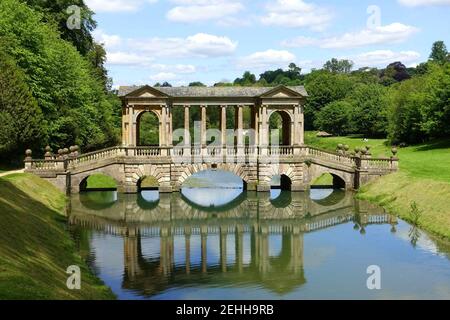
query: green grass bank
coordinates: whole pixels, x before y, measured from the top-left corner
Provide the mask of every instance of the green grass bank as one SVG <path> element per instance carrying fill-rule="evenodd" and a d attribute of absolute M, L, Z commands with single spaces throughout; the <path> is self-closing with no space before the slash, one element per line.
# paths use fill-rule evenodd
<path fill-rule="evenodd" d="M 441 237 L 450 238 L 450 139 L 447 139 L 399 149 L 400 169 L 398 173 L 383 177 L 362 187 L 356 197 L 374 202 L 382 206 L 392 213 L 407 221 L 411 222 L 415 220 L 410 206 L 415 202 L 420 212 L 420 216 L 417 223 L 420 227 Z M 349 145 L 352 150 L 356 147 L 370 145 L 373 156 L 381 157 L 390 156 L 391 147 L 387 145 L 386 140 L 382 139 L 370 139 L 366 143 L 361 136 L 317 138 L 314 132 L 308 132 L 304 143 L 329 150 L 335 150 L 338 143 Z"/>
<path fill-rule="evenodd" d="M 94 299 L 94 300 L 115 298 L 110 289 L 102 284 L 99 279 L 92 275 L 87 266 L 77 252 L 75 245 L 67 230 L 66 219 L 63 215 L 66 200 L 65 196 L 49 183 L 37 177 L 27 174 L 15 174 L 0 178 L 0 299 Z M 66 285 L 67 278 L 66 269 L 72 265 L 78 265 L 81 269 L 81 290 L 69 290 Z"/>

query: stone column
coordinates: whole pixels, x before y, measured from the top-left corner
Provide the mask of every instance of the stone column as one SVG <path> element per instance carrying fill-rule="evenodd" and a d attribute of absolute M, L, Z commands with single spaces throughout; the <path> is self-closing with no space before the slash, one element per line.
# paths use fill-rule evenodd
<path fill-rule="evenodd" d="M 131 146 L 135 146 L 137 145 L 137 141 L 134 141 L 133 131 L 134 125 L 134 106 L 132 105 L 128 105 L 128 145 Z"/>
<path fill-rule="evenodd" d="M 304 145 L 304 107 L 303 105 L 299 105 L 298 107 L 299 113 L 299 125 L 298 123 L 299 129 L 299 135 L 298 142 L 300 145 Z"/>
<path fill-rule="evenodd" d="M 167 146 L 169 146 L 169 147 L 173 145 L 173 135 L 172 120 L 173 108 L 172 106 L 168 106 L 167 109 L 167 130 L 168 134 L 167 141 Z"/>
<path fill-rule="evenodd" d="M 161 109 L 161 120 L 160 127 L 159 129 L 161 133 L 161 137 L 160 146 L 167 146 L 167 110 L 166 106 L 162 106 Z"/>
<path fill-rule="evenodd" d="M 221 117 L 220 119 L 221 123 L 220 127 L 221 133 L 221 140 L 222 146 L 225 147 L 227 143 L 227 118 L 226 116 L 227 106 L 223 105 L 221 107 Z"/>
<path fill-rule="evenodd" d="M 129 144 L 128 141 L 128 130 L 127 125 L 128 127 L 128 121 L 127 114 L 128 106 L 124 107 L 123 105 L 122 108 L 122 146 L 126 146 Z"/>
<path fill-rule="evenodd" d="M 208 108 L 204 105 L 202 105 L 201 108 L 201 143 L 202 147 L 205 147 L 207 142 L 206 139 L 206 126 L 207 119 L 206 108 Z"/>
<path fill-rule="evenodd" d="M 184 136 L 184 142 L 185 146 L 189 146 L 191 145 L 190 134 L 190 107 L 189 105 L 185 105 L 184 108 L 184 127 L 185 131 Z"/>
<path fill-rule="evenodd" d="M 237 108 L 237 143 L 238 147 L 242 147 L 244 145 L 243 136 L 243 106 L 241 105 L 240 104 Z"/>

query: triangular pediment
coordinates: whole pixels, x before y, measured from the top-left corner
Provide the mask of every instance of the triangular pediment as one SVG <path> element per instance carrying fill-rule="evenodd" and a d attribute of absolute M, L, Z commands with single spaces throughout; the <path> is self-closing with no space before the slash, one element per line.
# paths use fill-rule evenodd
<path fill-rule="evenodd" d="M 146 85 L 127 94 L 126 96 L 129 97 L 150 98 L 166 98 L 169 96 L 168 95 L 153 87 Z"/>
<path fill-rule="evenodd" d="M 285 86 L 278 86 L 266 92 L 259 97 L 263 98 L 296 98 L 301 97 L 303 96 L 299 93 Z"/>

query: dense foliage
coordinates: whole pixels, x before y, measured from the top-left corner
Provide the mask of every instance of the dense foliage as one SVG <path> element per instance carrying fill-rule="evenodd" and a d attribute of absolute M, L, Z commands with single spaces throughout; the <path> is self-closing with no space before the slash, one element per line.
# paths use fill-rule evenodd
<path fill-rule="evenodd" d="M 13 61 L 9 66 L 17 65 L 24 74 L 23 80 L 17 80 L 22 88 L 28 88 L 32 96 L 27 104 L 23 104 L 21 111 L 24 115 L 33 113 L 39 126 L 36 130 L 43 134 L 32 138 L 21 134 L 18 140 L 11 136 L 9 143 L 18 148 L 29 147 L 38 152 L 43 145 L 48 144 L 55 150 L 77 144 L 85 151 L 114 144 L 116 144 L 120 125 L 120 104 L 115 96 L 107 92 L 106 71 L 103 66 L 105 53 L 101 46 L 91 42 L 90 37 L 76 40 L 63 32 L 60 21 L 64 18 L 59 15 L 59 7 L 64 6 L 66 1 L 27 1 L 30 5 L 18 0 L 1 0 L 0 5 L 0 38 L 3 50 L 9 54 L 9 58 L 1 57 L 2 63 L 6 59 Z M 95 25 L 91 23 L 86 30 L 77 32 L 86 32 Z M 2 152 L 3 159 L 9 155 Z M 39 136 L 39 144 L 35 141 Z M 53 11 L 55 15 L 51 19 Z M 2 109 L 8 106 L 2 105 Z"/>

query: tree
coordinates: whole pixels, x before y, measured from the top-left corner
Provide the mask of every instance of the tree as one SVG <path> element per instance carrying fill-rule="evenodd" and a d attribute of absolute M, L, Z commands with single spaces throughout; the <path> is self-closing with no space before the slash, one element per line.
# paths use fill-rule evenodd
<path fill-rule="evenodd" d="M 423 120 L 421 112 L 421 107 L 424 97 L 422 94 L 422 87 L 423 77 L 417 77 L 404 82 L 395 87 L 390 88 L 388 92 L 388 101 L 389 109 L 388 118 L 389 120 L 388 135 L 390 142 L 394 144 L 407 143 L 416 143 L 424 141 L 426 135 L 421 126 Z"/>
<path fill-rule="evenodd" d="M 352 90 L 355 85 L 355 80 L 347 75 L 331 73 L 327 71 L 321 70 L 312 72 L 305 78 L 305 87 L 309 95 L 305 108 L 305 127 L 307 130 L 311 130 L 315 129 L 314 123 L 317 112 L 328 104 L 337 101 L 344 99 Z"/>
<path fill-rule="evenodd" d="M 28 5 L 35 10 L 43 14 L 43 21 L 56 25 L 62 38 L 72 43 L 82 55 L 87 55 L 90 50 L 93 49 L 94 42 L 91 32 L 96 28 L 97 23 L 93 18 L 94 13 L 85 5 L 84 0 L 24 0 Z M 73 6 L 75 6 L 80 9 L 80 28 L 70 29 L 67 26 L 67 22 L 71 15 L 76 14 L 76 12 L 67 9 Z"/>
<path fill-rule="evenodd" d="M 350 118 L 352 129 L 356 132 L 371 137 L 385 136 L 388 130 L 387 113 L 388 108 L 387 107 L 386 88 L 378 84 L 358 84 L 354 90 L 349 95 L 346 100 L 353 105 Z"/>
<path fill-rule="evenodd" d="M 316 116 L 315 125 L 319 130 L 322 130 L 338 136 L 347 134 L 351 132 L 351 120 L 350 116 L 353 105 L 346 101 L 335 101 L 330 103 L 320 110 Z"/>
<path fill-rule="evenodd" d="M 54 150 L 76 144 L 81 146 L 83 151 L 87 151 L 116 144 L 118 140 L 120 127 L 114 127 L 116 103 L 112 103 L 112 99 L 119 99 L 106 94 L 104 85 L 95 74 L 94 68 L 87 58 L 82 56 L 72 43 L 62 39 L 55 25 L 45 21 L 44 14 L 34 11 L 20 0 L 1 0 L 0 5 L 0 36 L 9 39 L 4 48 L 14 59 L 25 75 L 25 80 L 44 115 L 47 122 L 46 129 L 47 142 Z"/>
<path fill-rule="evenodd" d="M 199 81 L 195 82 L 191 82 L 189 85 L 189 87 L 206 87 L 206 85 L 201 82 L 197 82 Z"/>
<path fill-rule="evenodd" d="M 339 60 L 335 58 L 332 58 L 332 59 L 328 61 L 324 64 L 323 69 L 333 73 L 350 73 L 353 67 L 353 63 L 352 61 L 343 59 L 344 60 Z"/>
<path fill-rule="evenodd" d="M 429 58 L 433 61 L 442 64 L 448 61 L 448 57 L 449 53 L 447 50 L 445 43 L 442 41 L 437 41 L 433 44 L 431 53 Z"/>
<path fill-rule="evenodd" d="M 30 91 L 25 81 L 25 77 L 22 71 L 18 68 L 13 59 L 3 50 L 4 46 L 0 46 L 0 128 L 0 155 L 7 156 L 3 160 L 19 159 L 19 155 L 23 155 L 24 150 L 33 146 L 42 146 L 44 141 L 45 122 L 43 118 L 42 113 Z"/>
<path fill-rule="evenodd" d="M 411 77 L 405 65 L 400 62 L 394 62 L 390 64 L 381 72 L 381 77 L 380 81 L 383 85 L 388 86 L 393 84 L 394 83 L 403 81 L 411 78 Z"/>
<path fill-rule="evenodd" d="M 99 44 L 94 42 L 91 50 L 88 52 L 87 57 L 92 65 L 93 69 L 93 74 L 103 85 L 106 91 L 111 90 L 112 84 L 112 80 L 109 78 L 108 73 L 105 67 L 106 57 L 106 51 L 103 46 Z"/>
<path fill-rule="evenodd" d="M 234 83 L 235 85 L 248 86 L 254 85 L 256 82 L 256 76 L 250 72 L 248 71 L 246 71 L 243 75 L 243 76 L 244 77 L 235 79 Z"/>

